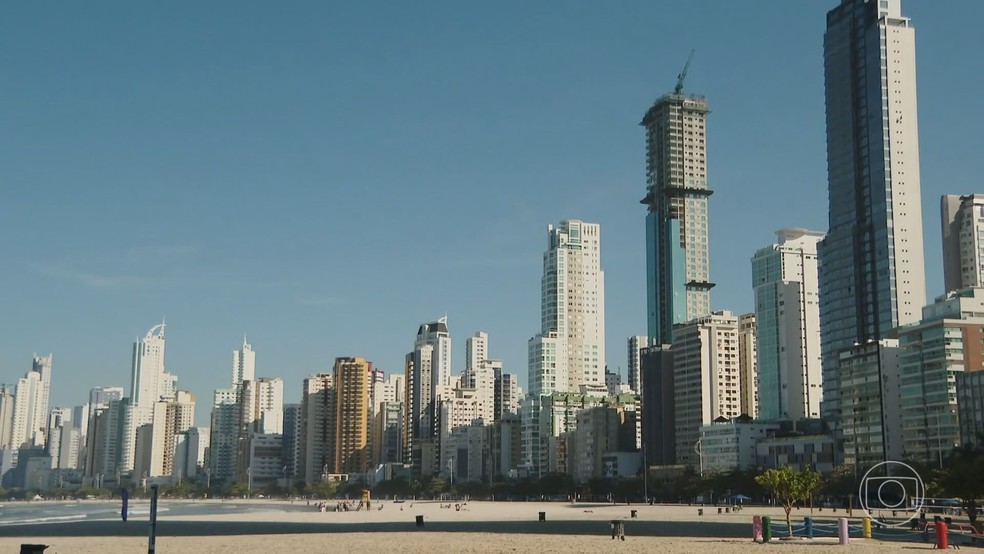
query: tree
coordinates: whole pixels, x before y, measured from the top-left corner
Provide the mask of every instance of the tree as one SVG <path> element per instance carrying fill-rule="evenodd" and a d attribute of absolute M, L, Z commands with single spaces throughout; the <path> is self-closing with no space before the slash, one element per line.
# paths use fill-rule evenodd
<path fill-rule="evenodd" d="M 984 498 L 984 480 L 980 479 L 984 472 L 984 452 L 962 449 L 956 452 L 948 468 L 942 472 L 939 484 L 946 494 L 961 499 L 961 504 L 967 515 L 971 525 L 980 532 L 982 528 L 978 527 L 978 516 L 981 511 L 980 498 Z"/>
<path fill-rule="evenodd" d="M 306 492 L 317 498 L 322 498 L 327 499 L 333 497 L 339 488 L 339 483 L 336 481 L 322 481 L 320 482 L 311 484 L 306 487 Z"/>
<path fill-rule="evenodd" d="M 757 477 L 756 481 L 772 494 L 785 510 L 789 538 L 793 536 L 790 514 L 795 502 L 808 500 L 818 489 L 823 481 L 820 473 L 807 469 L 797 472 L 787 465 L 783 465 L 778 469 L 769 469 Z"/>

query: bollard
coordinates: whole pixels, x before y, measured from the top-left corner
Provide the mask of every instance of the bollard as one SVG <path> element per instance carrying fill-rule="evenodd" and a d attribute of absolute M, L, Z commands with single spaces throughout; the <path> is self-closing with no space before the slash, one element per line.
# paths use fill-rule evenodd
<path fill-rule="evenodd" d="M 814 537 L 813 517 L 809 516 L 805 516 L 804 519 L 804 527 L 806 535 L 806 538 L 811 539 L 815 538 Z"/>
<path fill-rule="evenodd" d="M 949 548 L 948 541 L 948 525 L 944 522 L 939 522 L 935 525 L 936 535 L 936 544 L 935 548 L 945 550 Z"/>
<path fill-rule="evenodd" d="M 871 531 L 871 517 L 864 517 L 862 521 L 863 534 L 863 538 L 868 539 L 872 538 Z"/>
<path fill-rule="evenodd" d="M 416 518 L 416 526 L 419 527 L 423 527 L 424 525 L 424 516 L 422 515 L 417 515 Z"/>
<path fill-rule="evenodd" d="M 546 513 L 542 511 L 540 512 L 538 512 L 538 521 L 543 522 L 545 522 L 546 518 Z"/>
<path fill-rule="evenodd" d="M 849 535 L 848 519 L 845 516 L 838 519 L 838 536 L 840 545 L 848 545 L 850 540 Z"/>
<path fill-rule="evenodd" d="M 633 518 L 637 518 L 637 510 L 633 509 L 634 510 L 630 510 L 630 517 Z"/>
<path fill-rule="evenodd" d="M 762 543 L 769 543 L 772 537 L 771 520 L 770 516 L 762 516 Z"/>
<path fill-rule="evenodd" d="M 148 554 L 155 554 L 156 550 L 157 513 L 158 509 L 158 503 L 159 485 L 151 485 L 150 504 L 150 512 L 149 516 L 150 520 L 149 531 Z"/>
<path fill-rule="evenodd" d="M 758 542 L 762 540 L 762 517 L 757 515 L 752 517 L 752 526 L 753 542 Z"/>

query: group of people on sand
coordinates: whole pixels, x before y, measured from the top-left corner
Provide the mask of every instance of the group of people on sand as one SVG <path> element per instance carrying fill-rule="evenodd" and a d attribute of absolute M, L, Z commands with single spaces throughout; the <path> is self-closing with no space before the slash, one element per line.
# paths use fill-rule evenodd
<path fill-rule="evenodd" d="M 454 503 L 454 507 L 455 511 L 468 510 L 467 506 L 467 502 L 463 503 Z M 452 505 L 451 503 L 445 504 L 441 503 L 440 506 L 441 509 L 451 509 Z"/>
<path fill-rule="evenodd" d="M 340 501 L 330 510 L 334 512 L 346 512 L 359 509 L 354 506 L 352 501 L 344 500 L 346 501 Z M 325 512 L 329 511 L 329 506 L 327 502 L 319 502 L 315 505 L 319 512 Z M 377 510 L 383 510 L 383 503 L 377 503 Z M 367 511 L 371 507 L 367 503 L 365 506 Z"/>

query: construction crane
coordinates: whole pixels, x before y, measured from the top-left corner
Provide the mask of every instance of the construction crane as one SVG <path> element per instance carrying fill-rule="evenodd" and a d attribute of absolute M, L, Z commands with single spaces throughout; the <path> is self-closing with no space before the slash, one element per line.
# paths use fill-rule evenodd
<path fill-rule="evenodd" d="M 678 76 L 678 80 L 674 90 L 674 93 L 678 95 L 682 94 L 684 82 L 688 72 L 690 66 L 694 58 L 695 50 L 692 49 L 689 56 L 687 61 L 682 71 Z"/>

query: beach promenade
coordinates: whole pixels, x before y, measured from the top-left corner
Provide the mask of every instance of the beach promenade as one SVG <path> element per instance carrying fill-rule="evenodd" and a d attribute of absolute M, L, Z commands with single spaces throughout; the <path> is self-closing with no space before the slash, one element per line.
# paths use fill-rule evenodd
<path fill-rule="evenodd" d="M 322 512 L 304 502 L 160 502 L 163 509 L 158 518 L 157 552 L 268 554 L 279 552 L 357 552 L 418 553 L 449 552 L 567 553 L 582 552 L 654 552 L 735 554 L 778 549 L 815 554 L 848 550 L 856 552 L 932 548 L 920 542 L 889 542 L 855 539 L 845 548 L 829 538 L 777 542 L 767 545 L 751 543 L 751 516 L 767 514 L 784 523 L 782 509 L 749 507 L 739 513 L 717 514 L 717 508 L 705 507 L 701 516 L 696 506 L 667 506 L 514 502 L 472 502 L 464 503 L 375 501 L 370 511 Z M 15 506 L 0 511 L 0 552 L 17 552 L 21 543 L 52 544 L 46 553 L 135 553 L 147 551 L 148 518 L 144 504 L 134 502 L 126 525 L 103 504 L 98 518 L 61 520 L 48 517 L 17 521 Z M 611 520 L 625 520 L 626 541 L 611 540 Z M 818 520 L 845 514 L 826 511 L 813 513 Z M 802 522 L 809 509 L 794 511 L 794 522 Z M 417 516 L 423 516 L 423 526 L 417 526 Z M 539 521 L 540 512 L 544 513 L 545 521 Z"/>

